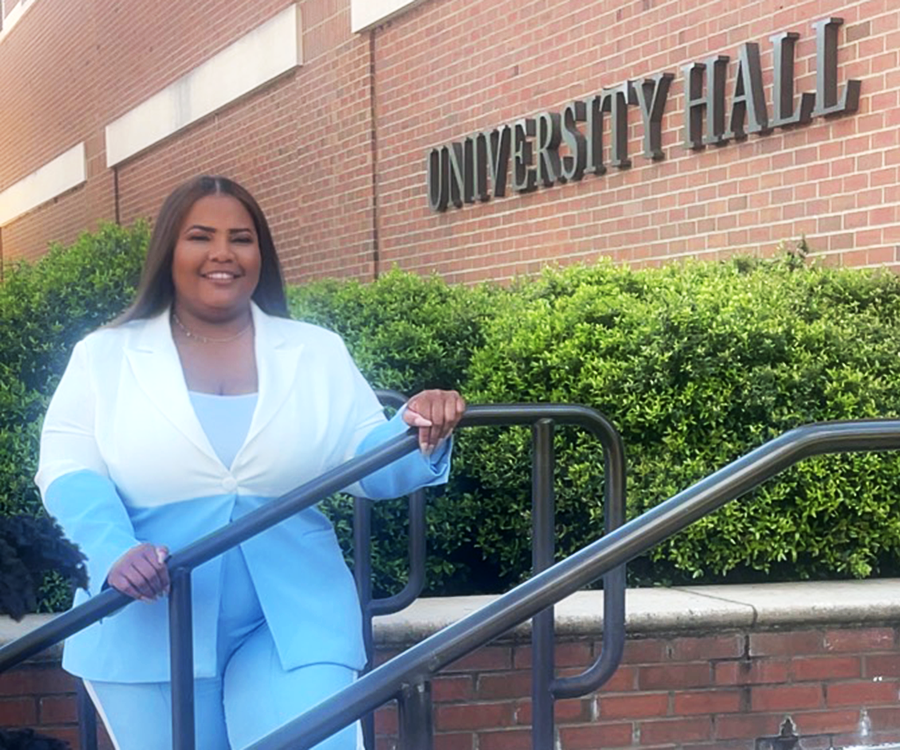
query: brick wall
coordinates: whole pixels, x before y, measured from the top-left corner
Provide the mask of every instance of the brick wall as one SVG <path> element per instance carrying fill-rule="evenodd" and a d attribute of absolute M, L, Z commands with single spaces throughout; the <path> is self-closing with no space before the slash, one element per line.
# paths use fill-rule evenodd
<path fill-rule="evenodd" d="M 504 0 L 494 3 L 460 0 L 424 3 L 376 32 L 380 240 L 384 262 L 422 271 L 435 268 L 455 280 L 498 278 L 535 270 L 549 258 L 566 261 L 593 260 L 600 254 L 641 265 L 687 255 L 710 259 L 738 251 L 770 254 L 779 241 L 806 236 L 815 251 L 835 262 L 856 265 L 895 264 L 900 246 L 898 169 L 900 20 L 892 3 L 879 0 L 857 2 L 706 0 L 638 0 L 626 3 Z M 675 73 L 663 122 L 663 161 L 654 162 L 642 157 L 642 127 L 638 107 L 629 107 L 629 150 L 633 166 L 567 184 L 435 214 L 428 209 L 424 192 L 427 149 L 545 111 L 560 112 L 567 103 L 630 80 L 639 80 L 665 70 Z M 726 93 L 730 101 L 739 45 L 759 42 L 771 116 L 772 52 L 768 37 L 782 31 L 798 31 L 796 92 L 815 89 L 815 50 L 812 21 L 836 15 L 846 20 L 839 34 L 839 77 L 863 80 L 859 113 L 727 144 L 694 152 L 683 147 L 683 65 L 720 53 L 731 57 Z"/>
<path fill-rule="evenodd" d="M 723 632 L 703 636 L 676 634 L 628 640 L 622 665 L 609 683 L 596 694 L 557 703 L 556 718 L 562 750 L 598 750 L 602 748 L 642 748 L 646 750 L 758 750 L 757 739 L 777 736 L 786 717 L 790 717 L 805 750 L 900 740 L 900 710 L 896 707 L 900 682 L 900 627 L 859 627 Z M 530 646 L 513 640 L 485 648 L 456 663 L 434 683 L 436 750 L 530 750 Z M 55 664 L 37 663 L 0 677 L 0 726 L 29 726 L 70 741 L 77 750 L 73 682 Z M 555 657 L 560 674 L 577 673 L 597 656 L 599 643 L 588 639 L 560 640 Z M 377 713 L 378 750 L 395 750 L 396 710 L 388 706 Z M 872 731 L 866 738 L 859 735 L 866 716 Z M 381 650 L 381 660 L 397 652 Z"/>
<path fill-rule="evenodd" d="M 58 660 L 41 660 L 27 663 L 16 670 L 0 675 L 0 727 L 11 729 L 28 726 L 41 734 L 67 741 L 74 750 L 78 750 L 77 704 L 75 694 L 75 679 L 61 670 Z M 103 729 L 98 734 L 99 750 L 112 750 L 112 745 Z"/>
<path fill-rule="evenodd" d="M 760 750 L 757 739 L 777 736 L 786 717 L 790 716 L 806 750 L 900 740 L 900 712 L 897 708 L 900 667 L 897 627 L 866 627 L 858 628 L 721 633 L 702 637 L 678 635 L 628 640 L 622 667 L 597 694 L 556 703 L 556 721 L 562 750 L 593 750 L 601 748 L 641 748 L 657 750 Z M 434 683 L 436 750 L 532 750 L 530 731 L 530 646 L 513 644 L 488 647 L 462 660 Z M 599 643 L 583 641 L 560 641 L 555 656 L 560 673 L 577 673 L 595 658 Z M 395 750 L 396 711 L 384 708 L 378 716 L 379 750 Z M 872 729 L 868 737 L 859 734 L 864 708 Z"/>
<path fill-rule="evenodd" d="M 269 0 L 248 5 L 216 2 L 167 4 L 164 13 L 156 4 L 96 0 L 74 5 L 66 0 L 39 0 L 0 44 L 0 77 L 4 82 L 4 107 L 0 115 L 4 148 L 0 149 L 0 190 L 7 188 L 79 141 L 87 142 L 88 182 L 27 214 L 2 229 L 4 261 L 39 258 L 50 242 L 71 242 L 79 232 L 118 217 L 124 223 L 155 215 L 170 189 L 197 173 L 224 173 L 246 184 L 265 208 L 289 276 L 373 277 L 374 268 L 372 188 L 371 67 L 368 38 L 350 34 L 349 3 L 300 2 L 304 65 L 111 170 L 105 167 L 104 126 L 289 5 L 285 0 Z"/>
<path fill-rule="evenodd" d="M 286 6 L 286 0 L 239 4 L 216 1 L 167 3 L 164 9 L 136 0 L 37 0 L 0 44 L 0 76 L 4 83 L 4 106 L 0 112 L 0 191 L 81 140 L 88 144 L 88 183 L 2 228 L 4 258 L 37 257 L 51 240 L 67 241 L 99 220 L 154 215 L 164 194 L 187 176 L 203 171 L 224 171 L 248 183 L 271 216 L 291 280 L 327 276 L 369 278 L 392 265 L 466 282 L 533 272 L 548 261 L 572 262 L 606 256 L 636 265 L 689 256 L 715 258 L 736 252 L 771 253 L 779 242 L 807 239 L 814 252 L 831 262 L 860 266 L 900 265 L 900 19 L 891 0 L 801 0 L 797 2 L 726 0 L 496 0 L 427 0 L 368 33 L 351 34 L 349 0 L 302 0 L 304 65 L 121 165 L 117 179 L 105 165 L 104 126 Z M 662 126 L 662 161 L 642 156 L 643 127 L 638 106 L 628 107 L 628 148 L 633 166 L 573 182 L 436 213 L 428 208 L 425 180 L 429 149 L 595 95 L 603 89 L 666 71 L 674 74 Z M 696 151 L 683 147 L 684 65 L 719 54 L 731 57 L 726 76 L 726 114 L 730 113 L 738 51 L 743 42 L 759 42 L 768 109 L 773 116 L 771 35 L 797 31 L 796 93 L 815 91 L 814 21 L 833 16 L 845 19 L 838 33 L 838 86 L 851 77 L 863 82 L 859 112 Z"/>

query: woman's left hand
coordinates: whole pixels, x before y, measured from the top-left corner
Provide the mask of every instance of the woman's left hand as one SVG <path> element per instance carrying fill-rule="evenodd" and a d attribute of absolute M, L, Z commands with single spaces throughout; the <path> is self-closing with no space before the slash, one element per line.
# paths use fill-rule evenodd
<path fill-rule="evenodd" d="M 466 404 L 457 391 L 425 390 L 413 396 L 407 403 L 403 418 L 406 423 L 419 429 L 419 444 L 423 454 L 429 456 L 448 438 L 465 412 Z"/>

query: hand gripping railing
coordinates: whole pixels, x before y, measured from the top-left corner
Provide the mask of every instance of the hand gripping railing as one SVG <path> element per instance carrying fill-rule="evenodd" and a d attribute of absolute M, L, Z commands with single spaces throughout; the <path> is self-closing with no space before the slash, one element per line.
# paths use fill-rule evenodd
<path fill-rule="evenodd" d="M 767 443 L 522 584 L 485 607 L 414 646 L 252 746 L 249 750 L 305 750 L 400 694 L 414 692 L 444 666 L 469 653 L 636 556 L 804 458 L 827 453 L 900 449 L 900 420 L 867 420 L 816 424 L 797 428 Z M 401 737 L 402 747 L 415 749 Z"/>
<path fill-rule="evenodd" d="M 231 524 L 172 554 L 167 562 L 170 577 L 169 622 L 171 647 L 173 750 L 193 750 L 195 745 L 193 699 L 193 657 L 190 571 L 214 557 L 394 461 L 417 448 L 417 436 L 411 431 L 334 469 Z M 470 406 L 460 425 L 506 425 L 530 423 L 534 426 L 537 453 L 533 482 L 536 489 L 535 509 L 543 516 L 541 550 L 534 555 L 537 569 L 552 564 L 553 552 L 552 502 L 552 420 L 582 425 L 595 434 L 604 446 L 606 519 L 607 528 L 613 528 L 624 520 L 624 454 L 618 433 L 601 414 L 585 407 L 556 405 Z M 535 693 L 544 707 L 545 720 L 535 718 L 535 726 L 552 735 L 552 698 L 587 693 L 610 677 L 620 661 L 624 638 L 624 568 L 610 573 L 606 580 L 605 603 L 610 622 L 619 622 L 604 629 L 603 651 L 597 662 L 582 675 L 564 680 L 552 680 L 552 609 L 542 616 L 546 618 L 536 645 L 544 652 L 542 671 L 536 672 Z M 0 650 L 0 673 L 129 604 L 135 600 L 113 589 L 109 589 Z M 431 732 L 422 732 L 422 722 L 430 728 L 430 704 L 420 701 L 425 683 L 420 681 L 407 693 L 407 727 L 419 733 L 423 742 L 414 747 L 423 750 L 431 744 Z M 419 593 L 416 581 L 397 596 L 367 608 L 371 612 L 384 611 Z"/>

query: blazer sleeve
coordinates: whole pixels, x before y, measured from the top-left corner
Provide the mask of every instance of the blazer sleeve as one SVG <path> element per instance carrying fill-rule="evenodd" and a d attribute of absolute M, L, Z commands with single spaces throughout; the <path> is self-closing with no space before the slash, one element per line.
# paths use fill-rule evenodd
<path fill-rule="evenodd" d="M 442 484 L 447 481 L 450 466 L 451 440 L 428 458 L 418 450 L 412 452 L 345 489 L 352 494 L 375 499 L 383 499 L 400 497 L 422 487 Z M 389 421 L 385 420 L 383 408 L 371 387 L 357 368 L 342 341 L 341 348 L 349 392 L 353 394 L 352 425 L 346 438 L 346 447 L 342 460 L 347 460 L 374 448 L 393 437 L 406 431 L 409 427 L 402 419 L 402 409 Z"/>
<path fill-rule="evenodd" d="M 95 434 L 95 421 L 97 390 L 91 374 L 91 365 L 87 343 L 83 340 L 75 348 L 69 363 L 48 408 L 41 435 L 39 467 L 36 479 L 46 509 L 60 524 L 68 538 L 79 546 L 86 556 L 89 579 L 88 594 L 95 595 L 100 592 L 112 564 L 129 549 L 138 544 L 132 524 L 100 453 Z"/>
<path fill-rule="evenodd" d="M 363 496 L 373 499 L 383 499 L 404 496 L 422 487 L 440 485 L 446 483 L 449 475 L 452 444 L 452 437 L 430 456 L 423 455 L 419 449 L 415 450 L 360 481 Z M 357 449 L 357 455 L 373 449 L 382 443 L 407 431 L 410 427 L 402 420 L 402 409 L 390 420 L 372 429 L 359 445 Z"/>

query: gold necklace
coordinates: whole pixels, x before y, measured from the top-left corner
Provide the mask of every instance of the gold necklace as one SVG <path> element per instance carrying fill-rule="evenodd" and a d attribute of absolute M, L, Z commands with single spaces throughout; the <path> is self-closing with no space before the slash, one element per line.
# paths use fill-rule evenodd
<path fill-rule="evenodd" d="M 229 337 L 223 338 L 212 338 L 203 336 L 194 332 L 187 328 L 177 315 L 173 309 L 171 313 L 172 319 L 178 327 L 184 334 L 188 338 L 204 344 L 211 343 L 215 343 L 219 344 L 232 342 L 246 334 L 252 327 L 252 320 L 247 326 L 237 333 Z"/>

